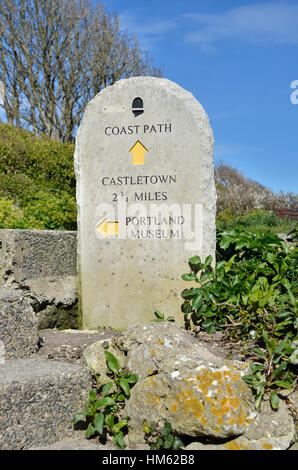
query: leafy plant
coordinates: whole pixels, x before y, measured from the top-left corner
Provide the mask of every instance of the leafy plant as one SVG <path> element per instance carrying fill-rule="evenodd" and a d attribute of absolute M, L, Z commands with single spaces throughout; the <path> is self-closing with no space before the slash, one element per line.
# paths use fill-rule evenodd
<path fill-rule="evenodd" d="M 250 385 L 256 395 L 255 406 L 258 410 L 263 396 L 266 392 L 270 394 L 270 402 L 273 409 L 278 409 L 280 400 L 276 391 L 281 387 L 289 389 L 293 388 L 294 378 L 294 374 L 288 366 L 291 361 L 291 356 L 295 348 L 294 344 L 286 338 L 283 341 L 279 342 L 274 338 L 269 338 L 267 332 L 263 333 L 265 348 L 263 349 L 255 348 L 251 351 L 258 357 L 258 363 L 251 363 L 250 366 L 252 373 L 243 377 L 243 380 L 249 385 Z"/>
<path fill-rule="evenodd" d="M 129 417 L 123 417 L 123 413 L 125 406 L 125 400 L 129 398 L 131 389 L 138 379 L 138 375 L 132 374 L 126 370 L 121 370 L 117 359 L 110 351 L 104 350 L 108 368 L 107 373 L 111 378 L 111 381 L 90 391 L 89 396 L 89 401 L 85 403 L 84 409 L 81 413 L 77 413 L 73 419 L 73 424 L 80 422 L 84 422 L 87 427 L 86 434 L 86 438 L 94 437 L 98 435 L 101 439 L 106 440 L 108 436 L 113 436 L 113 441 L 116 446 L 121 449 L 125 449 L 124 437 L 123 432 L 127 426 Z"/>
<path fill-rule="evenodd" d="M 151 322 L 166 322 L 170 321 L 171 322 L 175 322 L 175 318 L 173 316 L 169 316 L 165 318 L 165 315 L 159 311 L 155 309 L 154 314 L 156 318 Z"/>
<path fill-rule="evenodd" d="M 153 426 L 149 426 L 145 419 L 143 422 L 143 431 L 145 434 L 145 438 L 146 442 L 150 445 L 151 450 L 167 449 L 178 450 L 185 445 L 179 437 L 174 435 L 171 424 L 170 422 L 165 422 L 164 426 L 160 431 Z"/>
<path fill-rule="evenodd" d="M 243 345 L 254 345 L 262 349 L 263 364 L 254 366 L 249 381 L 257 396 L 257 404 L 265 392 L 289 386 L 294 381 L 293 370 L 294 364 L 287 359 L 293 351 L 289 345 L 297 338 L 298 323 L 297 316 L 298 272 L 297 266 L 298 250 L 294 247 L 289 248 L 277 235 L 259 232 L 253 233 L 242 230 L 235 230 L 218 234 L 217 243 L 217 262 L 214 266 L 210 255 L 203 263 L 198 255 L 188 260 L 191 272 L 182 276 L 183 280 L 194 283 L 192 287 L 182 292 L 183 303 L 182 307 L 186 329 L 196 325 L 211 334 L 218 330 L 223 332 L 224 339 L 235 342 L 241 341 Z M 271 402 L 273 407 L 278 402 L 273 391 Z"/>

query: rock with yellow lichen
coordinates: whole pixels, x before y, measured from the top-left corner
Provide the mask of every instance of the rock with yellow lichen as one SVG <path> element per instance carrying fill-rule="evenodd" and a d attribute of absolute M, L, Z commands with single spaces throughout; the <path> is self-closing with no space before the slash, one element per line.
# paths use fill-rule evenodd
<path fill-rule="evenodd" d="M 128 444 L 139 445 L 144 443 L 143 421 L 146 420 L 148 424 L 161 429 L 167 420 L 171 423 L 173 431 L 185 441 L 192 442 L 185 449 L 190 450 L 281 450 L 288 449 L 294 441 L 295 430 L 294 421 L 285 403 L 281 401 L 278 411 L 272 411 L 269 401 L 262 401 L 260 409 L 257 413 L 254 406 L 255 398 L 247 384 L 241 378 L 250 372 L 249 363 L 226 359 L 226 353 L 213 343 L 202 343 L 183 329 L 169 322 L 161 323 L 144 326 L 132 326 L 122 334 L 109 341 L 109 349 L 118 359 L 121 367 L 125 367 L 138 376 L 138 381 L 132 389 L 130 399 L 126 401 L 125 415 L 130 417 L 128 428 Z M 102 342 L 97 342 L 84 351 L 84 359 L 92 373 L 99 374 L 99 379 L 102 384 L 110 380 L 106 375 L 106 362 L 103 346 L 108 347 Z"/>
<path fill-rule="evenodd" d="M 157 426 L 165 421 L 170 421 L 173 429 L 177 434 L 198 437 L 212 437 L 218 439 L 226 439 L 241 435 L 244 431 L 247 420 L 255 415 L 253 397 L 249 388 L 242 378 L 248 371 L 248 364 L 237 361 L 225 360 L 224 355 L 220 350 L 209 345 L 200 343 L 185 331 L 169 323 L 161 323 L 143 327 L 137 327 L 129 329 L 117 342 L 128 355 L 128 368 L 139 376 L 139 381 L 133 389 L 125 411 L 130 417 L 129 426 L 131 443 L 142 440 L 142 424 L 144 419 L 153 425 Z"/>
<path fill-rule="evenodd" d="M 186 447 L 187 450 L 286 450 L 290 447 L 294 440 L 294 422 L 285 404 L 281 402 L 278 410 L 273 412 L 268 401 L 264 401 L 257 415 L 254 419 L 248 419 L 245 424 L 245 429 L 242 435 L 234 439 L 215 444 L 205 444 L 202 442 L 193 442 Z"/>
<path fill-rule="evenodd" d="M 184 330 L 171 323 L 156 323 L 151 325 L 132 327 L 117 339 L 117 346 L 126 355 L 128 369 L 139 375 L 139 380 L 132 390 L 126 406 L 126 414 L 130 416 L 128 440 L 131 444 L 144 443 L 143 422 L 145 418 L 149 425 L 162 428 L 165 421 L 169 421 L 174 432 L 189 441 L 193 440 L 188 449 L 210 450 L 269 450 L 289 448 L 294 439 L 294 422 L 285 404 L 281 403 L 278 411 L 272 411 L 269 402 L 262 403 L 261 410 L 257 413 L 254 406 L 254 397 L 249 387 L 241 378 L 249 372 L 249 363 L 225 359 L 225 354 L 218 346 L 200 342 Z"/>

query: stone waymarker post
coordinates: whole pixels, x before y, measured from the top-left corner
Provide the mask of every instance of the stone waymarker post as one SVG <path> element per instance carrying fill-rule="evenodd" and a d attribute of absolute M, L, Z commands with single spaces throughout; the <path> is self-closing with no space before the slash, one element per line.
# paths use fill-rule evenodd
<path fill-rule="evenodd" d="M 123 331 L 130 324 L 147 324 L 153 319 L 155 309 L 176 317 L 178 322 L 183 320 L 181 309 L 181 291 L 190 285 L 181 280 L 181 274 L 188 272 L 188 259 L 196 254 L 204 258 L 215 253 L 215 214 L 216 198 L 213 165 L 213 136 L 206 113 L 196 99 L 188 92 L 169 80 L 150 77 L 137 77 L 122 80 L 102 91 L 88 104 L 76 138 L 75 163 L 77 182 L 78 228 L 78 261 L 80 284 L 80 306 L 82 314 L 82 327 L 87 328 L 110 328 Z"/>

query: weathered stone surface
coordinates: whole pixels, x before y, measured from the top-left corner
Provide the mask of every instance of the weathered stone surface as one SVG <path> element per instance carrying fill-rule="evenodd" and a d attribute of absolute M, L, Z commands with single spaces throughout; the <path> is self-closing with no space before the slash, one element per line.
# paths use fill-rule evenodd
<path fill-rule="evenodd" d="M 5 362 L 5 346 L 3 341 L 1 339 L 0 342 L 0 364 L 4 364 Z"/>
<path fill-rule="evenodd" d="M 29 302 L 25 297 L 23 293 L 19 291 L 7 290 L 0 290 L 0 341 L 3 341 L 5 350 L 3 351 L 5 359 L 10 359 L 27 358 L 38 349 L 38 344 L 37 321 Z"/>
<path fill-rule="evenodd" d="M 16 289 L 22 291 L 28 298 L 38 318 L 38 328 L 72 328 L 76 327 L 78 322 L 77 305 L 78 290 L 77 283 L 77 245 L 76 232 L 63 231 L 31 230 L 0 230 L 0 287 L 8 289 Z"/>
<path fill-rule="evenodd" d="M 241 379 L 248 371 L 248 364 L 237 361 L 225 360 L 216 349 L 212 349 L 199 343 L 185 331 L 176 327 L 171 323 L 161 323 L 143 327 L 131 328 L 116 343 L 128 353 L 128 367 L 130 371 L 139 375 L 139 380 L 132 390 L 130 399 L 127 404 L 127 413 L 130 417 L 129 428 L 129 442 L 141 442 L 143 438 L 142 431 L 143 420 L 146 419 L 148 423 L 157 426 L 167 421 L 171 422 L 174 431 L 181 435 L 213 437 L 215 439 L 231 438 L 244 432 L 247 421 L 255 415 L 253 404 L 253 397 L 246 383 Z"/>
<path fill-rule="evenodd" d="M 123 368 L 126 364 L 126 359 L 122 351 L 121 351 L 111 343 L 114 341 L 111 339 L 104 339 L 91 345 L 84 350 L 83 355 L 85 365 L 87 366 L 91 374 L 99 376 L 99 383 L 102 385 L 106 383 L 111 381 L 111 378 L 106 375 L 107 368 L 107 364 L 104 352 L 104 343 L 110 344 L 109 345 L 108 351 L 114 355 L 117 359 L 121 368 Z"/>
<path fill-rule="evenodd" d="M 41 447 L 60 440 L 78 436 L 79 431 L 74 430 L 72 422 L 73 415 L 83 408 L 84 403 L 88 398 L 88 394 L 91 387 L 91 378 L 87 369 L 77 365 L 58 362 L 50 362 L 27 359 L 23 360 L 11 361 L 0 366 L 0 449 L 5 450 L 27 449 L 31 447 Z"/>
<path fill-rule="evenodd" d="M 189 269 L 187 259 L 197 253 L 203 258 L 215 254 L 215 214 L 216 198 L 213 169 L 213 136 L 208 117 L 200 104 L 191 94 L 169 80 L 150 77 L 135 77 L 120 81 L 102 91 L 88 104 L 76 137 L 75 166 L 77 181 L 78 227 L 78 244 L 81 308 L 83 317 L 83 328 L 110 328 L 123 332 L 131 323 L 146 324 L 152 319 L 155 308 L 176 317 L 177 322 L 183 323 L 179 299 L 184 284 L 180 275 Z M 144 112 L 135 111 L 134 104 L 137 99 Z"/>
<path fill-rule="evenodd" d="M 69 439 L 57 442 L 53 444 L 41 447 L 32 447 L 27 450 L 73 450 L 88 451 L 92 450 L 97 451 L 117 450 L 115 446 L 111 443 L 108 443 L 105 445 L 96 442 L 92 439 L 88 440 L 85 438 L 72 438 L 74 439 Z"/>

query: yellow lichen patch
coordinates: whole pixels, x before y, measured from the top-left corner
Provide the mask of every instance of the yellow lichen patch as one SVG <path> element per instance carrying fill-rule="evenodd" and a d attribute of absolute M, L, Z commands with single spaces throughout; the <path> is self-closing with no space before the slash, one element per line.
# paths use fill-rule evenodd
<path fill-rule="evenodd" d="M 153 371 L 150 369 L 148 369 L 147 374 L 148 375 L 152 374 Z"/>
<path fill-rule="evenodd" d="M 241 375 L 238 373 L 234 373 L 231 378 L 232 383 L 233 382 L 236 382 L 240 380 L 241 379 Z"/>
<path fill-rule="evenodd" d="M 158 339 L 157 344 L 163 345 L 164 343 L 164 341 L 160 339 Z"/>
<path fill-rule="evenodd" d="M 233 391 L 230 384 L 228 383 L 226 383 L 226 391 L 229 397 L 230 395 L 230 397 L 233 396 Z"/>
<path fill-rule="evenodd" d="M 155 349 L 152 349 L 151 354 L 153 357 L 156 353 Z"/>
<path fill-rule="evenodd" d="M 199 419 L 203 417 L 204 406 L 203 405 L 202 401 L 198 398 L 197 398 L 192 390 L 185 388 L 186 389 L 182 389 L 181 394 L 180 392 L 179 400 L 183 408 L 185 413 L 190 413 L 197 419 Z"/>
<path fill-rule="evenodd" d="M 222 386 L 223 384 L 223 373 L 220 371 L 213 372 L 207 369 L 204 369 L 200 371 L 200 372 L 196 377 L 197 385 L 201 392 L 202 392 L 203 396 L 207 395 L 208 392 L 213 384 L 214 381 L 216 381 L 218 385 Z"/>
<path fill-rule="evenodd" d="M 263 443 L 262 445 L 265 450 L 272 450 L 273 448 L 273 446 L 271 444 L 267 443 Z"/>
<path fill-rule="evenodd" d="M 177 412 L 178 408 L 178 407 L 177 403 L 172 403 L 174 404 L 170 405 L 169 410 L 174 413 Z"/>
<path fill-rule="evenodd" d="M 159 403 L 163 400 L 162 399 L 161 397 L 152 395 L 148 393 L 146 393 L 145 396 L 147 400 L 147 403 L 150 405 L 156 405 L 161 404 Z"/>
<path fill-rule="evenodd" d="M 239 426 L 242 426 L 244 423 L 247 415 L 245 411 L 244 412 L 243 408 L 240 408 L 240 411 L 237 417 L 237 422 Z"/>
<path fill-rule="evenodd" d="M 206 416 L 202 416 L 201 420 L 201 424 L 204 428 L 205 427 L 208 425 L 208 422 L 206 418 L 204 417 Z"/>
<path fill-rule="evenodd" d="M 234 398 L 230 398 L 229 401 L 230 404 L 234 411 L 235 410 L 240 407 L 240 400 L 236 397 L 232 397 Z"/>
<path fill-rule="evenodd" d="M 225 445 L 225 447 L 229 450 L 241 450 L 241 448 L 237 441 L 233 440 L 234 441 L 227 442 Z"/>
<path fill-rule="evenodd" d="M 218 371 L 211 373 L 213 378 L 213 380 L 222 381 L 223 377 L 223 373 L 221 371 Z"/>
<path fill-rule="evenodd" d="M 238 440 L 236 439 L 224 444 L 227 449 L 230 450 L 253 450 L 252 446 L 249 444 L 247 444 L 242 442 L 238 442 Z"/>
<path fill-rule="evenodd" d="M 227 421 L 227 423 L 234 425 L 236 424 L 236 422 L 233 417 L 230 417 Z"/>

